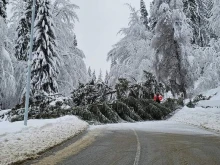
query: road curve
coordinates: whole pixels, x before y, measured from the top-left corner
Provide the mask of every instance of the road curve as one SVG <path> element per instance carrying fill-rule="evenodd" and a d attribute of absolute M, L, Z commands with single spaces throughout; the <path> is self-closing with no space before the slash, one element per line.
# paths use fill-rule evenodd
<path fill-rule="evenodd" d="M 60 149 L 45 155 L 37 160 L 25 163 L 27 164 L 42 165 L 118 165 L 220 165 L 220 137 L 217 135 L 207 131 L 201 130 L 195 127 L 166 122 L 159 122 L 152 124 L 146 123 L 140 127 L 137 127 L 138 123 L 129 125 L 123 124 L 119 126 L 117 125 L 110 125 L 98 127 L 92 127 L 87 133 L 77 140 Z"/>

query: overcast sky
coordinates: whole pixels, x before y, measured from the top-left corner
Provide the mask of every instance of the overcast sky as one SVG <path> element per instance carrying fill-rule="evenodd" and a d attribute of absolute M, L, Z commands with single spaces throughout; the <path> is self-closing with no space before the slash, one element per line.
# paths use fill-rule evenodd
<path fill-rule="evenodd" d="M 114 44 L 122 37 L 117 34 L 120 29 L 128 25 L 130 11 L 126 5 L 125 7 L 125 3 L 129 3 L 137 9 L 141 8 L 140 7 L 140 0 L 70 0 L 79 6 L 81 8 L 77 11 L 78 17 L 79 15 L 80 22 L 76 24 L 75 31 L 77 36 L 78 42 L 78 47 L 83 50 L 86 56 L 85 62 L 87 66 L 91 66 L 91 70 L 96 70 L 97 73 L 101 68 L 103 72 L 103 76 L 105 75 L 105 71 L 110 69 L 110 63 L 106 63 L 107 54 L 111 49 Z M 151 0 L 145 0 L 146 5 L 149 12 L 149 8 Z"/>

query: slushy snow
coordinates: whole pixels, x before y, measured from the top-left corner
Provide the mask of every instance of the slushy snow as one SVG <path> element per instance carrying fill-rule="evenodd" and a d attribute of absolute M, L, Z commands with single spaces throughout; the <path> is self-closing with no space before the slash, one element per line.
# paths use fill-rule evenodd
<path fill-rule="evenodd" d="M 23 125 L 23 121 L 11 123 L 6 121 L 4 122 L 0 122 L 0 152 L 1 150 L 0 159 L 0 164 L 3 165 L 9 164 L 15 162 L 22 161 L 28 158 L 36 157 L 39 153 L 44 151 L 54 146 L 59 144 L 68 139 L 78 134 L 84 130 L 88 127 L 88 123 L 81 120 L 74 116 L 66 116 L 57 119 L 37 120 L 29 120 L 27 127 Z"/>

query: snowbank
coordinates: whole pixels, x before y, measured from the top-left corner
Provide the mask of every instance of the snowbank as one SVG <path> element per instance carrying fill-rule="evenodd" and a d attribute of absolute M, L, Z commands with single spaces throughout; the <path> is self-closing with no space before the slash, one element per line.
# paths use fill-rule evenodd
<path fill-rule="evenodd" d="M 196 106 L 199 107 L 207 108 L 205 107 L 209 108 L 207 107 L 213 107 L 220 108 L 220 100 L 202 100 L 204 101 L 199 101 Z"/>
<path fill-rule="evenodd" d="M 185 107 L 182 109 L 171 118 L 170 121 L 176 121 L 185 123 L 193 125 L 202 127 L 204 128 L 213 130 L 220 133 L 220 87 L 213 89 L 202 93 L 202 95 L 207 97 L 211 96 L 210 100 L 203 100 L 198 102 L 195 108 L 191 108 Z"/>
<path fill-rule="evenodd" d="M 10 111 L 10 109 L 6 110 L 0 110 L 0 115 L 2 115 Z"/>
<path fill-rule="evenodd" d="M 5 116 L 2 118 L 0 117 L 0 118 L 0 122 L 8 120 L 6 118 L 8 117 L 5 115 L 4 114 L 8 113 L 8 112 L 12 110 L 10 109 L 7 110 L 0 110 L 0 115 L 1 116 L 2 115 L 3 115 Z M 1 131 L 1 130 L 0 129 L 0 131 Z"/>
<path fill-rule="evenodd" d="M 217 88 L 213 89 L 212 89 L 202 93 L 202 95 L 206 96 L 207 97 L 211 96 L 213 97 L 209 100 L 220 100 L 220 87 Z"/>
<path fill-rule="evenodd" d="M 56 119 L 40 120 L 28 120 L 28 125 L 26 128 L 23 124 L 23 120 L 22 122 L 8 123 L 10 122 L 0 122 L 0 152 L 1 150 L 0 159 L 0 164 L 2 165 L 9 164 L 15 162 L 22 161 L 28 158 L 36 157 L 38 153 L 42 152 L 74 136 L 87 128 L 88 124 L 74 116 L 67 116 Z"/>
<path fill-rule="evenodd" d="M 218 108 L 204 108 L 200 107 L 192 108 L 185 107 L 182 109 L 169 119 L 170 121 L 174 121 L 181 122 L 193 125 L 202 127 L 204 128 L 213 130 L 220 133 L 220 109 Z"/>

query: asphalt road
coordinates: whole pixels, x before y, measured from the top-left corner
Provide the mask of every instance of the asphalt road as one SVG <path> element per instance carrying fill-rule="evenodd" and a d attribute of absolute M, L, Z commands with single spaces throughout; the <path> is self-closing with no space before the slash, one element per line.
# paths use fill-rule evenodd
<path fill-rule="evenodd" d="M 201 130 L 198 128 L 189 126 L 181 132 L 181 131 L 175 133 L 175 130 L 170 131 L 169 130 L 160 131 L 160 129 L 139 129 L 136 127 L 129 126 L 124 129 L 123 126 L 119 128 L 112 128 L 103 126 L 91 129 L 86 133 L 80 137 L 46 154 L 37 160 L 25 163 L 27 164 L 42 165 L 121 165 L 193 165 L 220 165 L 220 137 L 215 134 Z M 167 125 L 163 125 L 164 128 Z M 168 124 L 167 127 L 171 127 Z M 176 129 L 182 129 L 181 127 Z"/>

